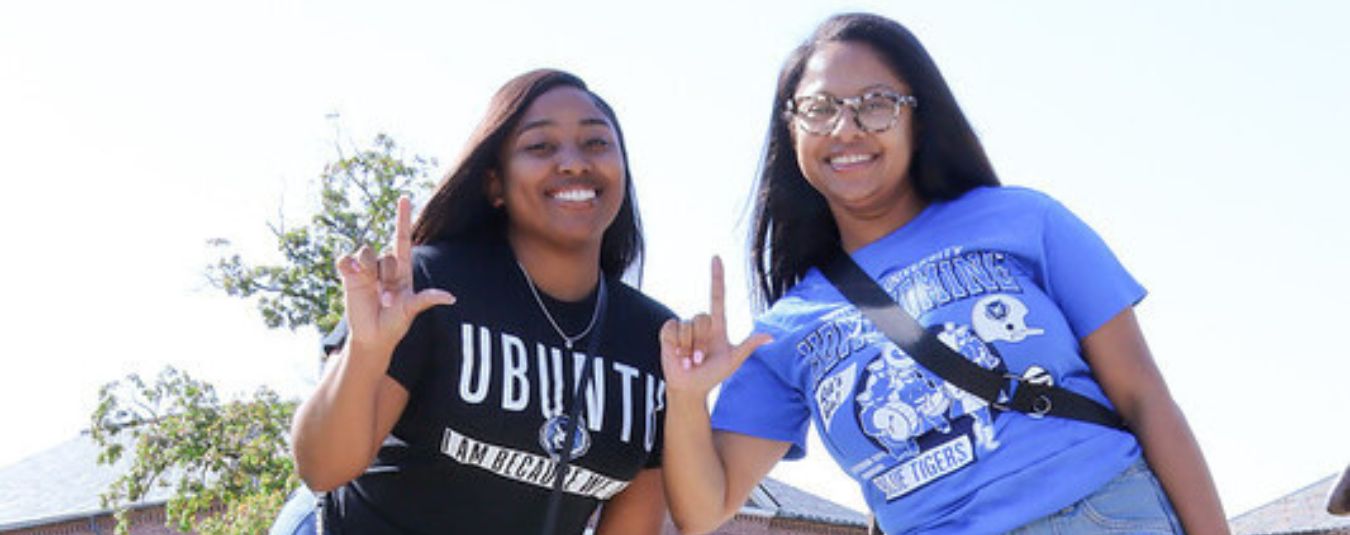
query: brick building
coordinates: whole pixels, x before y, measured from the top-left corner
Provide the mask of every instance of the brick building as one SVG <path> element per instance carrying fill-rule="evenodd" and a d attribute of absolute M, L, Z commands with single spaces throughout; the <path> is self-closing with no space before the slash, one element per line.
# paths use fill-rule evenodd
<path fill-rule="evenodd" d="M 98 496 L 129 464 L 127 458 L 114 467 L 96 465 L 98 448 L 86 433 L 75 438 L 9 466 L 0 467 L 0 535 L 109 535 L 113 533 L 113 520 L 108 509 L 101 507 Z M 842 535 L 865 534 L 865 515 L 769 477 L 757 487 L 738 514 L 715 533 L 723 535 L 797 534 Z M 157 487 L 144 502 L 134 505 L 130 515 L 133 535 L 167 535 L 179 533 L 164 527 L 164 505 L 171 493 Z M 677 534 L 668 520 L 665 534 Z"/>

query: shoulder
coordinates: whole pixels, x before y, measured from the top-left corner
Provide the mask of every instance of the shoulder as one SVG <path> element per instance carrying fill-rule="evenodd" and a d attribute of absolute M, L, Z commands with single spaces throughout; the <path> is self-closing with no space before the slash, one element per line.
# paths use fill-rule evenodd
<path fill-rule="evenodd" d="M 1051 233 L 1062 232 L 1065 228 L 1072 232 L 1086 224 L 1071 209 L 1057 199 L 1046 193 L 1026 187 L 1009 186 L 1001 188 L 999 204 L 1004 205 L 1004 210 L 1022 213 L 1041 229 L 1041 233 Z"/>
<path fill-rule="evenodd" d="M 611 304 L 613 317 L 619 318 L 623 323 L 632 325 L 639 328 L 649 328 L 658 330 L 665 321 L 677 317 L 668 307 L 640 291 L 621 281 L 607 280 L 612 290 Z"/>
<path fill-rule="evenodd" d="M 967 192 L 952 203 L 956 205 L 982 206 L 989 205 L 997 205 L 1002 208 L 1012 208 L 1043 209 L 1049 206 L 1060 204 L 1056 200 L 1047 194 L 1038 190 L 1022 186 L 988 186 L 975 188 Z"/>
<path fill-rule="evenodd" d="M 504 256 L 504 245 L 485 239 L 469 240 L 440 241 L 414 246 L 412 253 L 414 266 L 439 266 L 454 263 L 454 259 L 467 259 L 471 262 L 480 262 L 488 258 Z"/>
<path fill-rule="evenodd" d="M 661 327 L 666 321 L 675 317 L 674 313 L 667 307 L 636 289 L 622 282 L 606 277 L 609 295 L 604 329 L 610 338 L 611 357 L 628 365 L 643 369 L 657 377 L 662 377 L 660 340 L 659 335 Z"/>
<path fill-rule="evenodd" d="M 802 280 L 771 305 L 769 309 L 755 319 L 754 331 L 772 336 L 776 343 L 789 339 L 792 334 L 815 322 L 819 318 L 827 315 L 839 307 L 841 298 L 826 279 L 816 270 L 812 268 Z"/>
<path fill-rule="evenodd" d="M 957 233 L 970 232 L 1001 234 L 1001 229 L 1017 229 L 1021 232 L 1038 232 L 1049 226 L 1054 226 L 1068 211 L 1058 200 L 1043 192 L 1032 188 L 1019 186 L 976 187 L 937 210 L 944 215 L 937 217 L 947 225 L 946 229 Z"/>
<path fill-rule="evenodd" d="M 510 256 L 506 245 L 493 240 L 483 239 L 463 239 L 450 241 L 441 241 L 415 246 L 412 252 L 412 260 L 415 280 L 429 281 L 438 286 L 444 287 L 452 281 L 481 281 L 492 278 L 508 260 Z"/>

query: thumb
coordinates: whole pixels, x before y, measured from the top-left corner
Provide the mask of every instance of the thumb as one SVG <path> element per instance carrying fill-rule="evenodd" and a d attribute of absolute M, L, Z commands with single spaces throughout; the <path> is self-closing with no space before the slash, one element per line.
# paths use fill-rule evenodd
<path fill-rule="evenodd" d="M 447 291 L 436 288 L 429 288 L 416 293 L 412 298 L 410 304 L 412 315 L 416 315 L 429 308 L 439 305 L 451 305 L 455 303 L 457 299 L 454 295 Z"/>
<path fill-rule="evenodd" d="M 764 333 L 753 333 L 732 349 L 731 356 L 731 362 L 733 366 L 738 368 L 755 350 L 773 341 L 772 336 Z"/>

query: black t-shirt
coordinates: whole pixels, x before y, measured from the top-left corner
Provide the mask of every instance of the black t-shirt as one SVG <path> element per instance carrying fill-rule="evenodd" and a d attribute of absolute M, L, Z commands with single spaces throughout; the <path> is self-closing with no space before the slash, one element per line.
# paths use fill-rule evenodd
<path fill-rule="evenodd" d="M 579 534 L 599 503 L 618 493 L 641 469 L 660 466 L 664 407 L 664 383 L 661 372 L 658 334 L 661 324 L 673 315 L 669 309 L 615 279 L 605 280 L 607 304 L 596 328 L 600 334 L 597 355 L 586 355 L 592 334 L 577 342 L 570 352 L 540 309 L 504 238 L 439 243 L 414 249 L 414 286 L 445 288 L 458 297 L 455 305 L 434 307 L 417 317 L 395 352 L 387 374 L 410 391 L 407 406 L 368 471 L 333 494 L 343 533 L 443 534 L 448 533 L 538 533 L 558 465 L 544 445 L 560 441 L 583 361 L 592 380 L 582 399 L 580 430 L 565 484 L 556 534 Z M 540 292 L 544 304 L 568 336 L 582 332 L 591 321 L 598 291 L 579 303 L 555 300 Z"/>

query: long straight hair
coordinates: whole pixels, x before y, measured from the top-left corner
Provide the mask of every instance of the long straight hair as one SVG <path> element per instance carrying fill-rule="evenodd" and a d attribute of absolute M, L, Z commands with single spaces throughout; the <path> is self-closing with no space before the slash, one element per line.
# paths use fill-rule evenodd
<path fill-rule="evenodd" d="M 919 105 L 914 109 L 915 141 L 908 176 L 921 200 L 953 199 L 978 186 L 995 186 L 1000 184 L 982 146 L 937 67 L 918 39 L 898 22 L 876 15 L 851 12 L 830 17 L 817 28 L 813 35 L 791 53 L 780 71 L 765 148 L 757 182 L 750 241 L 755 308 L 762 311 L 782 296 L 814 266 L 823 265 L 840 246 L 839 230 L 824 197 L 807 182 L 798 164 L 791 132 L 791 115 L 785 111 L 802 78 L 806 62 L 823 44 L 840 42 L 868 45 L 911 89 Z"/>
<path fill-rule="evenodd" d="M 625 194 L 618 213 L 603 234 L 600 257 L 600 268 L 608 277 L 619 278 L 633 266 L 639 279 L 644 244 L 625 142 L 617 117 L 609 104 L 589 89 L 581 78 L 561 70 L 539 69 L 522 74 L 510 80 L 495 93 L 485 116 L 470 136 L 458 163 L 448 172 L 419 216 L 413 228 L 412 241 L 417 245 L 489 234 L 504 235 L 508 221 L 504 210 L 493 209 L 488 198 L 485 185 L 490 172 L 502 172 L 503 166 L 500 160 L 502 148 L 528 108 L 538 97 L 555 88 L 568 87 L 579 89 L 588 94 L 614 127 L 624 167 Z"/>

